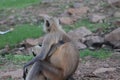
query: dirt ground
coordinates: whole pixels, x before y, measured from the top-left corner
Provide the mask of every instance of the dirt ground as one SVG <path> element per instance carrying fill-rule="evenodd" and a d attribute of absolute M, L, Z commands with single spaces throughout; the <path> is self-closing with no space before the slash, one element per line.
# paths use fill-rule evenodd
<path fill-rule="evenodd" d="M 113 56 L 112 56 L 109 58 L 102 60 L 89 57 L 91 56 L 84 58 L 86 59 L 81 60 L 82 62 L 83 63 L 79 63 L 79 66 L 77 71 L 76 72 L 74 76 L 76 79 L 77 80 L 120 80 L 120 53 L 114 53 Z M 102 70 L 99 70 L 101 71 L 97 70 L 101 68 L 115 68 L 115 70 L 111 71 L 107 70 L 109 71 L 105 71 L 104 69 L 103 72 L 101 72 Z M 95 71 L 97 71 L 99 72 L 96 74 L 94 74 Z"/>
<path fill-rule="evenodd" d="M 78 68 L 73 76 L 75 80 L 120 80 L 120 53 L 113 53 L 113 55 L 109 58 L 101 60 L 102 59 L 98 59 L 88 56 L 83 59 L 80 59 L 79 65 Z M 22 68 L 20 67 L 17 66 L 19 65 L 14 65 L 10 63 L 4 65 L 0 65 L 2 66 L 6 69 L 0 70 L 0 75 L 2 78 L 0 80 L 9 80 L 7 79 L 12 77 L 13 79 L 14 80 L 22 80 Z"/>

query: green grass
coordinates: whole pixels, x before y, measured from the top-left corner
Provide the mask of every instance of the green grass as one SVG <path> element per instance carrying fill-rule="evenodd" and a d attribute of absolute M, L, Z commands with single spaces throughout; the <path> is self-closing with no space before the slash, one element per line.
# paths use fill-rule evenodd
<path fill-rule="evenodd" d="M 90 56 L 94 58 L 101 59 L 105 59 L 111 56 L 112 54 L 112 52 L 104 49 L 100 49 L 100 50 L 93 51 L 86 49 L 85 50 L 81 50 L 80 53 L 80 57 L 82 58 L 86 58 L 84 57 Z M 5 58 L 6 60 L 11 62 L 15 64 L 22 64 L 27 62 L 31 60 L 33 57 L 31 54 L 30 56 L 24 55 L 17 55 L 9 54 L 5 56 Z"/>
<path fill-rule="evenodd" d="M 6 79 L 9 80 L 14 80 L 12 78 L 8 78 L 10 79 Z"/>
<path fill-rule="evenodd" d="M 5 56 L 6 60 L 7 60 L 15 64 L 20 64 L 25 63 L 29 61 L 34 57 L 32 56 L 21 55 L 17 55 L 9 54 Z"/>
<path fill-rule="evenodd" d="M 39 37 L 43 35 L 43 31 L 41 26 L 37 26 L 25 24 L 21 25 L 17 25 L 13 31 L 9 33 L 2 35 L 0 35 L 0 48 L 2 48 L 6 45 L 10 45 L 11 47 L 16 45 L 18 43 L 28 38 L 35 38 Z"/>
<path fill-rule="evenodd" d="M 70 26 L 66 25 L 64 27 L 65 31 L 67 31 L 68 33 L 69 30 L 81 27 L 84 27 L 82 26 L 86 27 L 92 31 L 94 31 L 99 28 L 103 28 L 104 29 L 110 26 L 106 23 L 92 23 L 87 19 L 81 19 L 83 20 L 79 20 L 75 23 L 72 25 L 68 25 Z"/>
<path fill-rule="evenodd" d="M 81 50 L 80 53 L 80 57 L 82 58 L 86 58 L 84 57 L 90 56 L 94 58 L 103 59 L 105 59 L 111 56 L 112 54 L 112 52 L 104 49 L 96 50 L 97 51 L 92 51 L 88 49 L 84 49 L 86 50 Z M 5 56 L 5 58 L 6 60 L 11 62 L 15 64 L 22 64 L 27 62 L 31 60 L 33 57 L 31 54 L 30 56 L 24 55 L 17 55 L 9 54 Z"/>
<path fill-rule="evenodd" d="M 112 52 L 107 50 L 103 49 L 92 51 L 88 49 L 84 49 L 86 50 L 80 51 L 80 57 L 83 58 L 87 56 L 89 56 L 100 59 L 104 59 L 111 56 L 112 54 Z"/>
<path fill-rule="evenodd" d="M 28 6 L 32 4 L 40 3 L 41 0 L 0 0 L 0 9 L 11 8 L 20 8 Z"/>
<path fill-rule="evenodd" d="M 0 63 L 1 67 L 0 65 L 0 70 L 5 70 L 5 69 L 10 67 L 8 66 L 4 66 L 4 64 L 5 64 L 9 65 L 7 64 L 17 65 L 14 67 L 18 68 L 17 67 L 19 68 L 23 66 L 21 65 L 23 65 L 29 61 L 32 60 L 33 56 L 31 55 L 27 56 L 29 55 L 19 54 L 21 55 L 16 54 L 16 55 L 10 53 L 10 54 L 4 56 L 2 61 L 2 59 L 0 59 Z M 0 57 L 1 57 L 1 56 L 0 55 Z"/>

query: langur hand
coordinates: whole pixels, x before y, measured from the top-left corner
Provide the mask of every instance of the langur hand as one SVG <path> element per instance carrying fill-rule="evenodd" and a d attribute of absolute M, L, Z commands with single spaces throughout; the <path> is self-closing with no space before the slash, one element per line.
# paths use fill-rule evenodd
<path fill-rule="evenodd" d="M 25 66 L 23 69 L 23 79 L 26 80 L 27 72 L 28 74 L 28 70 Z"/>

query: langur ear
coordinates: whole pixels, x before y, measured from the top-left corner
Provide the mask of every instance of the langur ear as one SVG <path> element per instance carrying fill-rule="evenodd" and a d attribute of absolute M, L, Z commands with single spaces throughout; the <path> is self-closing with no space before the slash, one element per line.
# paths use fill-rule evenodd
<path fill-rule="evenodd" d="M 48 27 L 50 26 L 50 19 L 51 17 L 47 15 L 43 14 L 42 16 L 42 14 L 40 15 L 44 20 L 45 26 Z"/>
<path fill-rule="evenodd" d="M 59 24 L 61 24 L 61 21 L 59 17 L 58 20 Z"/>
<path fill-rule="evenodd" d="M 57 25 L 61 24 L 60 18 L 57 18 L 55 17 L 53 18 L 55 22 Z"/>
<path fill-rule="evenodd" d="M 50 23 L 47 19 L 45 22 L 46 27 L 49 27 L 50 25 Z"/>

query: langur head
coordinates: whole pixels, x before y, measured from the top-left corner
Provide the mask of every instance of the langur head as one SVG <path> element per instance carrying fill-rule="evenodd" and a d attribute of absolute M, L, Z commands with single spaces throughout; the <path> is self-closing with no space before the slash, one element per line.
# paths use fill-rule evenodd
<path fill-rule="evenodd" d="M 59 19 L 57 18 L 46 15 L 42 15 L 42 16 L 44 19 L 44 21 L 43 30 L 47 33 L 56 31 L 61 30 L 61 26 L 59 22 Z"/>

